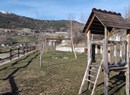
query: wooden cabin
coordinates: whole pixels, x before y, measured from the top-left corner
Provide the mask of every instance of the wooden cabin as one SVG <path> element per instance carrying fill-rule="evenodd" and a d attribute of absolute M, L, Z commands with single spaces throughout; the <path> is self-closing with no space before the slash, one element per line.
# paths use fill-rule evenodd
<path fill-rule="evenodd" d="M 129 23 L 122 17 L 120 13 L 119 13 L 103 10 L 93 8 L 91 13 L 86 24 L 85 25 L 83 32 L 87 35 L 88 53 L 88 63 L 83 80 L 79 91 L 79 94 L 83 93 L 82 92 L 83 87 L 86 81 L 88 82 L 88 87 L 90 83 L 94 84 L 93 87 L 91 95 L 93 95 L 96 87 L 96 85 L 101 69 L 104 69 L 104 95 L 108 95 L 108 88 L 109 82 L 108 84 L 109 79 L 109 75 L 111 72 L 112 71 L 117 71 L 119 72 L 124 71 L 126 74 L 126 95 L 130 95 L 130 54 L 130 23 Z M 102 50 L 102 56 L 100 65 L 98 67 L 96 74 L 96 76 L 94 76 L 90 73 L 94 71 L 93 69 L 92 71 L 97 60 L 95 56 L 95 48 L 97 47 Z M 119 39 L 114 39 L 116 34 L 121 34 L 119 35 Z M 95 79 L 93 82 L 90 78 L 95 77 Z M 115 52 L 117 53 L 114 54 L 114 51 Z M 114 56 L 115 55 L 115 58 Z"/>

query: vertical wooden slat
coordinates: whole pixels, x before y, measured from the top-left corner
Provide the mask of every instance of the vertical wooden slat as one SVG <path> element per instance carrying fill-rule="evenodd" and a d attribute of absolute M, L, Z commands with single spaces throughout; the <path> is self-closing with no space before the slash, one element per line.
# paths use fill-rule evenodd
<path fill-rule="evenodd" d="M 10 49 L 10 60 L 12 60 L 12 49 Z"/>
<path fill-rule="evenodd" d="M 25 47 L 23 47 L 23 54 L 25 54 Z"/>
<path fill-rule="evenodd" d="M 123 49 L 121 50 L 122 56 L 122 62 L 124 63 L 125 62 L 126 64 L 126 52 L 125 51 L 126 47 L 125 49 L 126 45 L 124 42 L 121 47 Z"/>
<path fill-rule="evenodd" d="M 93 62 L 97 61 L 95 59 L 95 45 L 92 45 L 92 62 Z"/>
<path fill-rule="evenodd" d="M 88 43 L 87 41 L 88 45 L 88 62 L 86 63 L 90 63 L 89 62 L 92 58 L 92 50 L 91 39 L 92 41 L 91 37 L 91 33 L 92 32 L 88 31 L 87 36 L 88 40 L 87 38 Z M 91 85 L 88 81 L 88 89 L 90 89 Z M 89 76 L 88 78 L 90 80 L 91 80 Z M 91 73 L 90 71 L 89 74 Z M 90 67 L 89 66 L 89 68 L 90 68 Z"/>
<path fill-rule="evenodd" d="M 110 43 L 110 57 L 109 55 L 110 61 L 109 60 L 110 64 L 114 63 L 114 45 L 111 41 Z"/>
<path fill-rule="evenodd" d="M 104 95 L 108 95 L 108 71 L 109 73 L 108 66 L 108 34 L 106 26 L 104 30 L 105 34 L 104 32 L 105 36 L 105 38 L 103 44 L 103 66 L 105 70 L 104 71 Z"/>
<path fill-rule="evenodd" d="M 97 45 L 97 54 L 100 54 L 100 45 Z"/>
<path fill-rule="evenodd" d="M 127 50 L 127 63 L 128 67 L 127 65 L 126 76 L 126 95 L 130 95 L 130 59 L 129 61 L 130 53 L 130 34 L 127 34 L 127 43 L 128 41 Z"/>
<path fill-rule="evenodd" d="M 19 56 L 20 53 L 19 52 L 20 48 L 18 48 L 18 58 Z"/>
<path fill-rule="evenodd" d="M 124 53 L 125 59 L 125 63 L 127 63 L 127 44 L 129 45 L 130 45 L 130 44 L 129 44 L 126 42 L 125 41 L 125 45 L 124 49 L 125 47 Z M 128 46 L 128 48 L 129 50 L 130 48 Z M 128 52 L 129 52 L 129 51 L 128 50 Z M 128 56 L 129 58 L 129 55 Z"/>
<path fill-rule="evenodd" d="M 116 60 L 115 64 L 118 65 L 120 61 L 120 44 L 118 43 L 116 43 Z"/>
<path fill-rule="evenodd" d="M 87 34 L 87 39 L 88 51 L 88 61 L 92 58 L 92 54 L 91 45 L 91 34 L 89 30 Z"/>

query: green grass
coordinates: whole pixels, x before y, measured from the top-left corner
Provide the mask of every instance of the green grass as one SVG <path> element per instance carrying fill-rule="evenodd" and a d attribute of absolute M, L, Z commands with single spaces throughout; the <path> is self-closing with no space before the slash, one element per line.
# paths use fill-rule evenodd
<path fill-rule="evenodd" d="M 42 67 L 40 67 L 39 62 L 39 53 L 37 52 L 34 53 L 26 56 L 18 60 L 8 64 L 0 67 L 0 92 L 5 94 L 9 93 L 13 94 L 16 93 L 22 95 L 78 95 L 78 91 L 84 74 L 86 67 L 86 55 L 84 54 L 78 54 L 78 60 L 75 60 L 73 54 L 69 53 L 62 52 L 50 53 L 44 53 Z M 99 85 L 101 86 L 98 86 L 96 91 L 96 95 L 101 95 L 103 92 L 103 85 Z M 124 92 L 124 88 L 112 95 L 125 95 Z M 101 73 L 100 76 L 98 83 L 99 84 L 103 82 L 103 73 Z M 120 84 L 120 80 L 119 82 L 117 81 L 115 85 L 121 86 Z M 117 89 L 117 87 L 112 89 L 114 90 L 110 91 L 112 92 Z M 81 95 L 86 95 L 86 93 L 84 93 Z"/>

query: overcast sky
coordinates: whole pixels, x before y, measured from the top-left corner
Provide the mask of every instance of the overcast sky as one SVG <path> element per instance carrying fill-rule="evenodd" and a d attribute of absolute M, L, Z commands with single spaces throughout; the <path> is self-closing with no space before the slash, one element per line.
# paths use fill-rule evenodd
<path fill-rule="evenodd" d="M 56 19 L 54 20 L 68 19 L 68 18 L 70 14 L 73 15 L 76 20 L 80 21 L 81 14 L 82 15 L 84 15 L 86 19 L 87 19 L 91 12 L 92 8 L 102 9 L 105 10 L 114 11 L 122 13 L 123 16 L 124 14 L 125 8 L 129 6 L 127 5 L 130 5 L 130 0 L 0 0 L 0 10 L 2 11 L 6 11 L 14 13 L 20 15 L 34 18 L 43 19 L 51 19 L 49 20 Z"/>

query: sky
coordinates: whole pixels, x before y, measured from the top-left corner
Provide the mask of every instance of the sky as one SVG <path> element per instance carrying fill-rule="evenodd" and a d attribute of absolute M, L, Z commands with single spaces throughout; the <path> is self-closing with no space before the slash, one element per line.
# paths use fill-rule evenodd
<path fill-rule="evenodd" d="M 87 20 L 91 12 L 92 8 L 102 9 L 105 10 L 119 12 L 124 16 L 125 14 L 125 10 L 130 4 L 130 0 L 0 0 L 0 11 L 5 11 L 13 13 L 20 15 L 29 17 L 37 19 L 43 19 L 54 20 L 58 20 L 69 19 L 70 17 L 78 21 L 83 22 L 84 22 L 84 19 L 86 20 Z M 85 18 L 83 19 L 80 18 L 83 17 Z"/>

